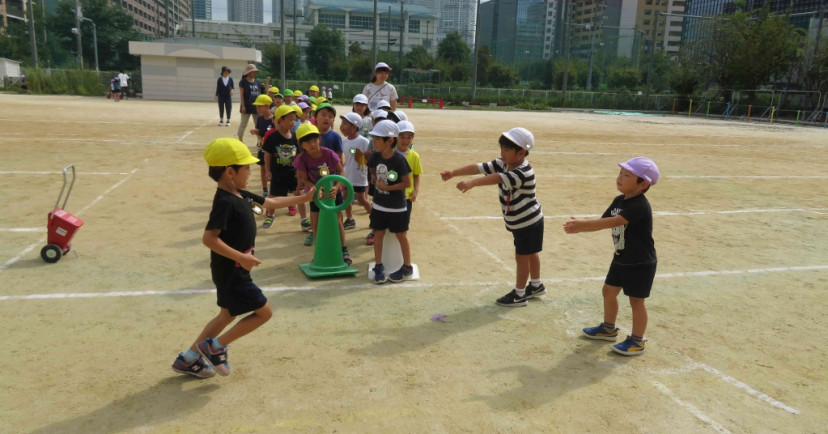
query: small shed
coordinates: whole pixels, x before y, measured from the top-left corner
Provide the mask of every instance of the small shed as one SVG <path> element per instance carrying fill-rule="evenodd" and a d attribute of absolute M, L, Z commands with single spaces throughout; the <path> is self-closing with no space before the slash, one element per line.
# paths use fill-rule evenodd
<path fill-rule="evenodd" d="M 226 66 L 232 70 L 231 76 L 238 87 L 242 72 L 248 63 L 260 63 L 262 58 L 260 51 L 252 48 L 247 48 L 223 41 L 201 38 L 171 38 L 152 41 L 129 41 L 129 53 L 141 57 L 141 76 L 143 92 L 143 98 L 157 100 L 196 101 L 213 101 L 217 79 L 220 75 L 221 67 Z"/>
<path fill-rule="evenodd" d="M 5 58 L 0 57 L 0 86 L 5 87 L 5 82 L 12 82 L 20 78 L 21 73 L 20 68 L 20 62 Z M 8 77 L 12 80 L 6 80 L 5 77 Z"/>

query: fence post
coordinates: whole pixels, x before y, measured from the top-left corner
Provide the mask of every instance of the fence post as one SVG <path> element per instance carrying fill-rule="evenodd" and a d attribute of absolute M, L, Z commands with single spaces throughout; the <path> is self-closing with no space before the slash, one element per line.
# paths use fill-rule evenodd
<path fill-rule="evenodd" d="M 707 104 L 706 114 L 706 118 L 709 118 L 710 107 L 711 103 L 709 100 Z"/>
<path fill-rule="evenodd" d="M 732 102 L 728 102 L 726 108 L 725 116 L 725 120 L 729 120 L 730 113 L 731 107 Z"/>
<path fill-rule="evenodd" d="M 752 105 L 750 105 L 748 106 L 747 117 L 747 122 L 751 121 L 750 120 L 751 113 L 752 107 Z"/>
<path fill-rule="evenodd" d="M 671 114 L 674 115 L 675 115 L 676 104 L 677 100 L 675 97 L 673 100 L 672 110 Z"/>
<path fill-rule="evenodd" d="M 691 98 L 690 100 L 688 113 L 688 117 L 690 117 L 692 114 L 692 109 L 693 101 Z"/>
<path fill-rule="evenodd" d="M 775 111 L 775 106 L 771 106 L 772 109 L 770 117 L 770 121 L 771 125 L 773 123 L 773 119 Z"/>
<path fill-rule="evenodd" d="M 797 115 L 795 125 L 799 125 L 800 114 L 801 110 L 797 110 Z"/>

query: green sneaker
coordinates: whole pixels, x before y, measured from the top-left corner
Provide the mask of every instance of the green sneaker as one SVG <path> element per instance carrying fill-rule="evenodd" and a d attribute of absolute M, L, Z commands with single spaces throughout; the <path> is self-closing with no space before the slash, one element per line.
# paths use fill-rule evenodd
<path fill-rule="evenodd" d="M 306 238 L 304 242 L 304 245 L 307 246 L 312 246 L 314 242 L 314 239 L 313 234 L 309 234 Z"/>
<path fill-rule="evenodd" d="M 263 228 L 269 228 L 273 225 L 274 219 L 274 217 L 272 216 L 267 216 L 264 221 L 263 224 Z"/>

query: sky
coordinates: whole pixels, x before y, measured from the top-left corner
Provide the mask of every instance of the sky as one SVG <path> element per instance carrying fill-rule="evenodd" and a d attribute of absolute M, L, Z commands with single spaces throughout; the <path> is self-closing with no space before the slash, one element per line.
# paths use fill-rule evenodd
<path fill-rule="evenodd" d="M 212 20 L 224 21 L 227 20 L 227 0 L 212 0 Z M 272 1 L 264 0 L 263 7 L 264 11 L 263 15 L 264 23 L 270 23 L 272 20 Z M 253 0 L 256 1 L 263 1 L 261 0 Z"/>

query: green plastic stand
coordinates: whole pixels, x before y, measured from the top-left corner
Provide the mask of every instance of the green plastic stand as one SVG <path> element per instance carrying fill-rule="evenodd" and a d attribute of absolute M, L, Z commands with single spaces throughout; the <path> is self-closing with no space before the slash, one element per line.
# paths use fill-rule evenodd
<path fill-rule="evenodd" d="M 340 205 L 336 207 L 334 198 L 319 199 L 317 196 L 314 201 L 320 210 L 315 243 L 313 262 L 298 265 L 308 278 L 358 274 L 358 270 L 354 267 L 347 264 L 343 260 L 337 216 L 337 212 L 344 210 L 352 202 L 354 195 L 353 185 L 345 177 L 338 175 L 325 175 L 316 184 L 317 191 L 330 192 L 333 188 L 333 182 L 337 181 L 346 186 L 348 193 L 348 198 Z"/>

